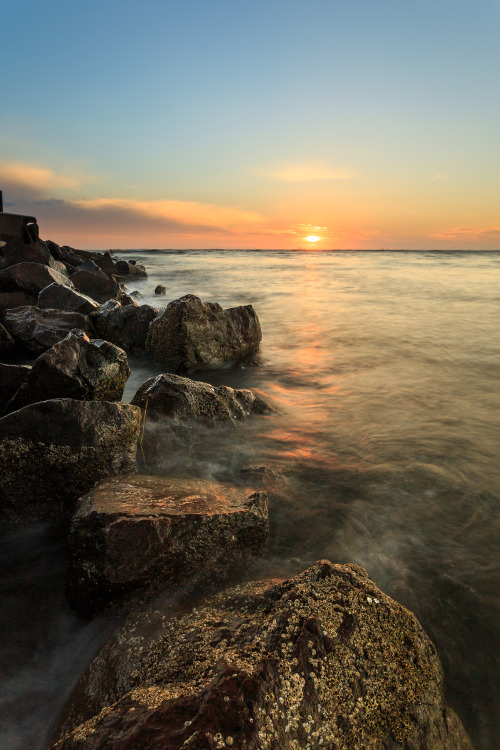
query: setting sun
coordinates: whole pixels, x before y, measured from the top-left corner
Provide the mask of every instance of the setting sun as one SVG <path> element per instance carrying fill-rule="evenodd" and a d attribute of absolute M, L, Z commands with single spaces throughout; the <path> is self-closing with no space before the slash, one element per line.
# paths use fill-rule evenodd
<path fill-rule="evenodd" d="M 321 238 L 321 237 L 313 235 L 312 235 L 305 237 L 305 240 L 312 243 L 318 242 Z"/>

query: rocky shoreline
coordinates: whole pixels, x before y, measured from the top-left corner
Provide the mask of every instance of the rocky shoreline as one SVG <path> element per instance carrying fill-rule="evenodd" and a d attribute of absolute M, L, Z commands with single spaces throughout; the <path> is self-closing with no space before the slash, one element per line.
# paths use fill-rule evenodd
<path fill-rule="evenodd" d="M 69 559 L 66 591 L 72 608 L 87 617 L 110 605 L 127 604 L 128 618 L 83 675 L 65 711 L 54 747 L 76 750 L 134 748 L 256 748 L 471 748 L 459 719 L 445 704 L 440 663 L 434 647 L 412 614 L 383 594 L 360 568 L 321 562 L 288 581 L 255 582 L 221 591 L 189 612 L 164 618 L 139 642 L 134 633 L 155 620 L 150 605 L 161 592 L 178 592 L 191 579 L 203 588 L 215 585 L 264 550 L 269 529 L 268 496 L 258 484 L 243 490 L 220 483 L 155 475 L 155 456 L 192 421 L 233 424 L 252 415 L 264 414 L 271 408 L 257 393 L 192 381 L 190 372 L 248 358 L 258 349 L 262 336 L 258 317 L 251 305 L 226 309 L 190 294 L 159 308 L 141 304 L 125 284 L 148 275 L 142 264 L 115 259 L 110 253 L 92 253 L 37 240 L 28 244 L 15 239 L 0 244 L 0 464 L 0 518 L 5 529 L 40 520 L 58 524 L 68 541 Z M 165 372 L 143 383 L 129 405 L 120 401 L 130 371 L 126 354 L 138 352 L 160 364 Z M 158 430 L 158 420 L 168 416 L 170 429 Z"/>

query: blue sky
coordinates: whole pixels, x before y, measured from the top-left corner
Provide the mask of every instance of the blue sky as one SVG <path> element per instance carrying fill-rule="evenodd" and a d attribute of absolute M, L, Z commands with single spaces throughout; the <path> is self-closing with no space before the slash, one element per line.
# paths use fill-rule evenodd
<path fill-rule="evenodd" d="M 46 3 L 18 0 L 2 7 L 2 80 L 0 150 L 0 185 L 14 212 L 34 211 L 56 240 L 92 247 L 120 246 L 237 247 L 285 247 L 301 245 L 305 236 L 319 236 L 317 247 L 500 247 L 499 62 L 500 5 L 489 1 L 416 3 L 386 1 L 234 2 L 187 0 L 180 2 L 90 2 L 80 5 L 51 0 Z"/>

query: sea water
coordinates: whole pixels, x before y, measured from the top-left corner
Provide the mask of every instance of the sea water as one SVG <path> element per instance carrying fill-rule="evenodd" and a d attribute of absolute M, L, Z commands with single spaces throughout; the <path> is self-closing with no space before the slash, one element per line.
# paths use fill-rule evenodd
<path fill-rule="evenodd" d="M 188 293 L 226 307 L 252 303 L 260 319 L 263 335 L 261 349 L 249 362 L 194 374 L 196 378 L 217 385 L 257 389 L 275 409 L 271 414 L 211 429 L 195 428 L 185 449 L 157 456 L 157 472 L 199 476 L 258 487 L 264 476 L 269 490 L 271 542 L 257 574 L 289 577 L 321 558 L 363 565 L 382 590 L 413 611 L 436 644 L 444 667 L 447 694 L 479 749 L 497 748 L 500 734 L 500 501 L 500 332 L 500 252 L 157 251 L 139 250 L 121 254 L 146 265 L 149 278 L 128 284 L 143 295 L 141 302 L 159 306 Z M 9 750 L 40 748 L 69 690 L 106 635 L 106 623 L 79 624 L 62 602 L 48 612 L 42 609 L 38 626 L 24 623 L 24 639 L 9 634 L 29 573 L 26 558 L 40 556 L 48 546 L 46 530 L 30 530 L 39 541 L 35 546 L 22 537 L 9 537 L 7 550 L 29 549 L 15 568 L 17 600 L 9 574 L 2 585 L 14 614 L 4 614 L 3 647 L 11 660 L 20 659 L 18 671 L 12 666 L 3 703 L 12 716 L 5 737 Z M 132 372 L 124 398 L 129 401 L 141 383 L 162 367 L 132 357 Z M 44 585 L 54 598 L 64 561 L 47 570 Z M 167 286 L 165 297 L 153 294 L 158 283 Z"/>

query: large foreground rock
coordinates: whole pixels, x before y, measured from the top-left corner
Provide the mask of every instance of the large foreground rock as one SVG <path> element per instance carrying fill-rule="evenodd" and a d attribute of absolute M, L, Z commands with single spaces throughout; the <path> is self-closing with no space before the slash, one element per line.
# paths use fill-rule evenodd
<path fill-rule="evenodd" d="M 92 340 L 82 331 L 75 329 L 62 340 L 38 357 L 21 386 L 7 405 L 6 412 L 14 411 L 34 402 L 56 398 L 68 398 L 88 400 L 111 401 L 120 400 L 127 380 L 130 374 L 130 370 L 125 352 L 109 342 L 100 340 Z"/>
<path fill-rule="evenodd" d="M 241 306 L 224 310 L 218 303 L 204 303 L 195 295 L 187 295 L 179 299 L 169 303 L 163 312 L 150 324 L 146 343 L 146 351 L 170 372 L 179 372 L 220 366 L 224 363 L 238 360 L 257 350 L 262 337 L 260 325 L 256 313 L 251 305 Z"/>
<path fill-rule="evenodd" d="M 435 648 L 414 616 L 380 591 L 360 567 L 320 561 L 294 579 L 246 584 L 223 592 L 187 614 L 175 617 L 156 602 L 157 619 L 152 611 L 131 620 L 103 650 L 83 678 L 66 713 L 66 729 L 90 713 L 96 715 L 55 744 L 54 750 L 116 750 L 142 748 L 161 750 L 212 750 L 231 747 L 240 750 L 397 750 L 473 750 L 464 729 L 444 700 L 442 670 Z"/>
<path fill-rule="evenodd" d="M 265 413 L 270 411 L 268 405 L 257 395 L 246 389 L 235 389 L 225 386 L 215 387 L 207 383 L 195 381 L 185 377 L 169 373 L 158 375 L 149 379 L 142 384 L 132 400 L 133 404 L 147 409 L 147 414 L 154 417 L 165 416 L 178 421 L 194 418 L 207 422 L 215 422 L 231 419 L 245 419 L 250 413 Z"/>
<path fill-rule="evenodd" d="M 41 263 L 49 266 L 54 262 L 48 245 L 40 240 L 36 242 L 28 244 L 19 239 L 11 239 L 0 249 L 0 253 L 8 264 L 6 265 L 12 265 L 27 262 Z"/>
<path fill-rule="evenodd" d="M 28 350 L 38 355 L 45 351 L 64 338 L 76 327 L 88 333 L 92 334 L 93 328 L 88 317 L 80 313 L 61 310 L 45 309 L 39 309 L 33 306 L 27 306 L 7 310 L 4 317 L 4 325 L 14 338 Z"/>
<path fill-rule="evenodd" d="M 8 402 L 24 382 L 32 367 L 26 365 L 8 364 L 0 363 L 0 415 L 3 413 Z"/>
<path fill-rule="evenodd" d="M 85 611 L 138 588 L 158 587 L 181 582 L 193 574 L 208 575 L 215 563 L 220 565 L 243 555 L 260 551 L 267 540 L 268 528 L 267 495 L 206 480 L 166 478 L 144 475 L 106 479 L 82 499 L 73 520 L 69 539 L 70 555 L 67 590 L 70 601 L 76 609 Z"/>
<path fill-rule="evenodd" d="M 130 305 L 122 306 L 116 301 L 111 300 L 102 305 L 91 315 L 91 319 L 99 336 L 118 345 L 127 351 L 132 351 L 136 349 L 144 349 L 150 323 L 157 317 L 159 311 L 155 308 L 148 305 Z"/>
<path fill-rule="evenodd" d="M 10 334 L 0 322 L 0 354 L 3 354 L 8 351 L 14 349 L 15 345 L 15 341 Z"/>
<path fill-rule="evenodd" d="M 98 303 L 89 297 L 67 286 L 53 282 L 39 292 L 37 304 L 41 309 L 58 309 L 85 314 L 91 313 L 99 307 Z"/>
<path fill-rule="evenodd" d="M 0 419 L 0 517 L 8 523 L 65 518 L 73 511 L 77 499 L 87 492 L 95 483 L 106 476 L 135 470 L 136 448 L 140 425 L 141 410 L 128 404 L 66 399 L 56 399 L 36 403 L 14 412 Z"/>
<path fill-rule="evenodd" d="M 31 295 L 38 295 L 40 291 L 54 282 L 72 288 L 72 282 L 63 274 L 41 263 L 24 262 L 13 265 L 6 269 L 0 271 L 0 292 L 21 292 Z"/>

